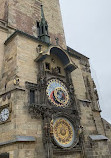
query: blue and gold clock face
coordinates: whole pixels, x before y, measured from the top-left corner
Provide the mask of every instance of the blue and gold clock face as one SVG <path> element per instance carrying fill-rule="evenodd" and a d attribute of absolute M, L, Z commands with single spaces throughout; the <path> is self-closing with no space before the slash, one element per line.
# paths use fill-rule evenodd
<path fill-rule="evenodd" d="M 53 79 L 48 82 L 46 92 L 49 100 L 55 105 L 61 107 L 65 107 L 69 105 L 70 97 L 69 99 L 69 94 L 67 88 L 64 83 L 57 79 Z"/>

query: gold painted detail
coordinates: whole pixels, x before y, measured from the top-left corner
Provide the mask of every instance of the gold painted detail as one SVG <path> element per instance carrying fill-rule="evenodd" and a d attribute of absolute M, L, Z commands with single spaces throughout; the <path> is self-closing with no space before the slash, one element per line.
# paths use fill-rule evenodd
<path fill-rule="evenodd" d="M 51 102 L 55 105 L 61 107 L 65 107 L 69 105 L 70 99 L 69 95 L 68 90 L 64 83 L 56 79 L 54 79 L 50 80 L 47 84 L 47 88 L 46 91 L 48 98 L 50 101 Z"/>
<path fill-rule="evenodd" d="M 54 91 L 54 95 L 57 101 L 63 105 L 66 105 L 67 104 L 69 100 L 69 96 L 67 91 L 61 87 L 57 87 Z"/>
<path fill-rule="evenodd" d="M 56 120 L 54 124 L 53 131 L 54 136 L 57 142 L 63 145 L 66 145 L 71 143 L 74 137 L 74 132 L 73 127 L 70 122 L 66 119 L 62 118 L 60 118 Z"/>
<path fill-rule="evenodd" d="M 20 81 L 19 78 L 15 78 L 13 81 L 14 85 L 19 85 Z"/>

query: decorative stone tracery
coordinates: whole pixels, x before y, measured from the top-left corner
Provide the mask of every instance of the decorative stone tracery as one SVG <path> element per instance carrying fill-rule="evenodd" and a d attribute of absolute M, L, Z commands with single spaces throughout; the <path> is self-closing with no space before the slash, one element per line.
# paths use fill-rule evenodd
<path fill-rule="evenodd" d="M 70 71 L 68 71 L 68 66 L 65 70 L 66 77 L 65 75 L 63 79 L 57 72 L 56 74 L 52 73 L 52 74 L 48 72 L 44 69 L 43 62 L 38 57 L 38 62 L 39 70 L 37 78 L 38 83 L 34 86 L 37 91 L 38 96 L 38 102 L 37 102 L 33 104 L 29 104 L 28 108 L 30 114 L 36 117 L 42 117 L 43 121 L 44 130 L 43 135 L 43 139 L 44 145 L 46 152 L 46 156 L 47 158 L 51 158 L 53 154 L 51 150 L 56 152 L 56 148 L 58 151 L 58 149 L 62 151 L 66 150 L 66 152 L 70 150 L 72 150 L 72 148 L 76 148 L 79 140 L 79 135 L 77 134 L 79 130 L 79 124 L 80 126 L 78 111 L 77 112 L 76 98 L 74 94 L 74 89 L 71 78 Z M 49 97 L 47 94 L 47 86 L 48 81 L 51 81 L 52 77 L 57 83 L 58 87 L 55 88 L 53 96 L 55 99 L 55 103 L 50 102 Z M 61 51 L 65 56 L 65 63 L 67 59 L 68 62 L 70 61 L 69 57 L 67 58 L 67 55 L 59 48 L 54 47 L 53 53 L 59 50 L 61 54 Z M 68 105 L 69 106 L 62 107 L 64 106 L 56 106 L 56 104 L 59 105 L 58 102 L 60 102 L 60 104 L 66 104 L 67 101 Z M 64 118 L 60 124 L 62 125 L 63 123 L 63 127 L 58 124 L 59 122 L 58 123 L 60 117 Z M 67 145 L 63 147 L 57 143 L 57 141 Z M 59 129 L 60 134 L 63 139 L 57 134 Z M 28 87 L 33 86 L 29 84 L 31 83 L 26 83 Z M 61 59 L 59 60 L 64 60 L 60 56 L 60 55 L 57 56 Z M 63 89 L 61 85 L 61 83 L 63 85 Z M 57 123 L 54 121 L 58 120 Z M 61 95 L 65 96 L 63 97 L 63 99 Z M 69 121 L 67 120 L 72 120 L 74 121 Z M 70 102 L 69 99 L 68 99 L 70 96 Z M 51 51 L 53 48 L 49 50 Z"/>

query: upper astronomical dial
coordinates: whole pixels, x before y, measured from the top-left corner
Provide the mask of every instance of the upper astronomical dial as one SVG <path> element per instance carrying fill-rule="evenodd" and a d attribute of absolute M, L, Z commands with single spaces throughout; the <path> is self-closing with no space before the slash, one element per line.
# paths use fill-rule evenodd
<path fill-rule="evenodd" d="M 70 98 L 69 100 L 69 94 L 67 88 L 64 83 L 57 79 L 53 79 L 48 82 L 46 92 L 49 99 L 53 104 L 60 107 L 64 107 L 68 106 Z"/>

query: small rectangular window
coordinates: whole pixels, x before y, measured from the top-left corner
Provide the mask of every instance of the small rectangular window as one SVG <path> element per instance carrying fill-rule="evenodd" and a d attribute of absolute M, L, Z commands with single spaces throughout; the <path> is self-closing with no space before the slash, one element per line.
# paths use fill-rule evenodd
<path fill-rule="evenodd" d="M 44 34 L 44 27 L 42 25 L 42 34 Z"/>
<path fill-rule="evenodd" d="M 45 68 L 48 70 L 50 70 L 50 63 L 45 63 Z"/>
<path fill-rule="evenodd" d="M 39 26 L 39 22 L 37 20 L 37 28 L 41 27 Z"/>
<path fill-rule="evenodd" d="M 40 33 L 40 25 L 38 24 L 40 24 L 37 20 L 37 34 L 39 37 Z"/>
<path fill-rule="evenodd" d="M 35 90 L 30 90 L 30 104 L 35 103 Z"/>
<path fill-rule="evenodd" d="M 9 158 L 9 153 L 1 153 L 0 156 L 0 158 Z"/>

